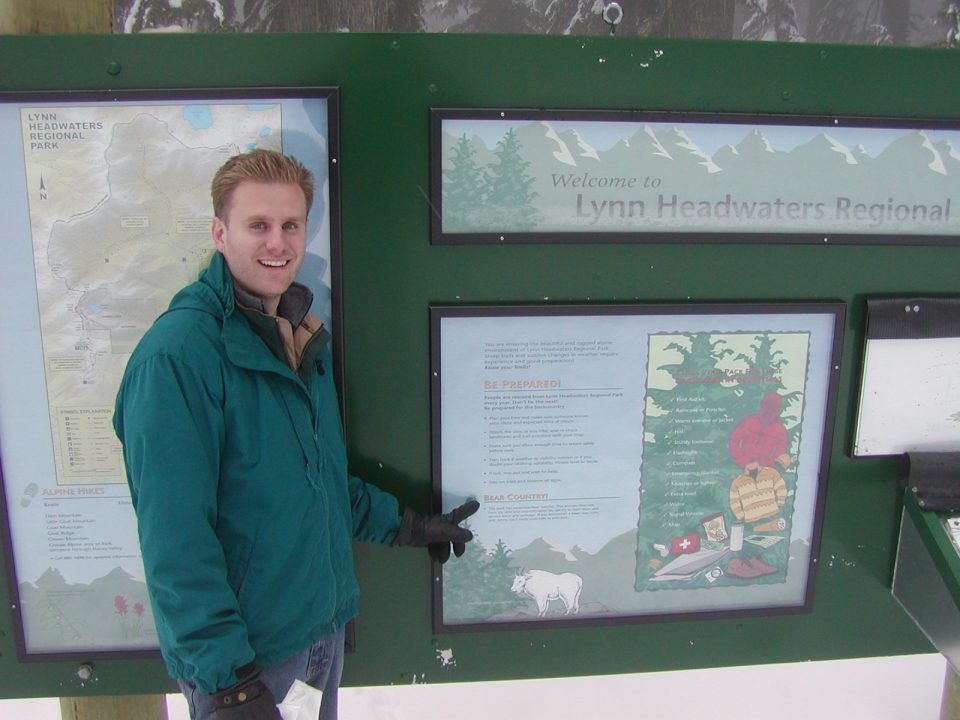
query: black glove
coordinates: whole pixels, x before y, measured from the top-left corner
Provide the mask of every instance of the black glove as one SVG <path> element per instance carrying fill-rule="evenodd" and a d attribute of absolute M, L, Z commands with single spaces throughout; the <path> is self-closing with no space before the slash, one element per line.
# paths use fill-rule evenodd
<path fill-rule="evenodd" d="M 276 720 L 282 718 L 272 693 L 260 680 L 261 670 L 251 663 L 237 670 L 236 674 L 239 680 L 236 684 L 213 694 L 218 720 Z"/>
<path fill-rule="evenodd" d="M 476 513 L 480 506 L 478 501 L 472 499 L 448 513 L 428 516 L 422 515 L 408 508 L 404 509 L 400 528 L 393 544 L 399 546 L 427 546 L 431 557 L 441 563 L 447 562 L 451 553 L 451 544 L 455 556 L 460 557 L 465 551 L 465 543 L 473 539 L 472 531 L 459 527 L 459 523 Z"/>

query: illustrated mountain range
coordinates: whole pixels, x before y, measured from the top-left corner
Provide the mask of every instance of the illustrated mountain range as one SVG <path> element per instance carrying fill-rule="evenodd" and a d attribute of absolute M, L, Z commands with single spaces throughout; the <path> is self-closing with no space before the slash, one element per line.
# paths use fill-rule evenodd
<path fill-rule="evenodd" d="M 121 568 L 116 567 L 103 577 L 93 580 L 89 584 L 69 583 L 58 569 L 50 567 L 33 583 L 23 582 L 18 585 L 23 617 L 30 620 L 25 630 L 30 644 L 36 650 L 75 644 L 86 649 L 106 642 L 106 649 L 117 648 L 147 647 L 155 645 L 156 640 L 146 586 Z"/>
<path fill-rule="evenodd" d="M 825 202 L 827 213 L 833 213 L 837 197 L 849 198 L 852 203 L 943 203 L 947 197 L 954 200 L 951 223 L 960 215 L 960 154 L 948 140 L 933 141 L 924 130 L 907 130 L 873 158 L 862 146 L 850 148 L 830 135 L 829 129 L 789 151 L 775 150 L 760 127 L 744 127 L 744 138 L 735 145 L 725 145 L 711 155 L 701 150 L 682 128 L 659 123 L 639 124 L 633 134 L 602 151 L 588 144 L 575 129 L 557 130 L 546 122 L 532 122 L 514 130 L 522 158 L 530 163 L 528 172 L 537 196 L 533 204 L 546 217 L 572 215 L 571 199 L 577 192 L 590 199 L 642 200 L 655 206 L 659 195 L 694 201 L 719 201 L 729 193 L 735 200 L 758 202 Z M 496 147 L 490 149 L 478 135 L 468 137 L 478 167 L 497 165 Z M 585 187 L 587 178 L 638 178 L 633 187 L 601 186 Z M 451 170 L 451 150 L 460 139 L 444 132 L 444 170 Z M 541 228 L 548 229 L 549 219 Z"/>

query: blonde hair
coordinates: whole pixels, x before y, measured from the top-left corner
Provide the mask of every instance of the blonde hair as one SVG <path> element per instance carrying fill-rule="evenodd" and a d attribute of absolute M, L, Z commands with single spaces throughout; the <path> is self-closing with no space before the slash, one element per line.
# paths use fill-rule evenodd
<path fill-rule="evenodd" d="M 256 149 L 249 152 L 233 156 L 216 171 L 211 184 L 211 196 L 215 216 L 224 219 L 234 191 L 239 184 L 245 181 L 268 183 L 288 183 L 298 185 L 303 192 L 306 202 L 306 208 L 308 215 L 313 202 L 314 190 L 314 179 L 312 173 L 297 159 L 272 150 Z"/>

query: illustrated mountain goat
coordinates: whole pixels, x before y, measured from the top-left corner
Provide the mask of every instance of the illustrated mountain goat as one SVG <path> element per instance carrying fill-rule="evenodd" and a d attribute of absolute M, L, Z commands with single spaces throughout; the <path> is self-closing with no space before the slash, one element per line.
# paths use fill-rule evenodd
<path fill-rule="evenodd" d="M 528 596 L 536 602 L 538 609 L 538 617 L 545 617 L 551 600 L 561 600 L 565 607 L 565 615 L 575 614 L 579 612 L 579 600 L 582 589 L 582 579 L 579 575 L 572 573 L 556 574 L 540 570 L 529 570 L 518 573 L 515 577 L 512 584 L 512 591 L 520 596 Z"/>

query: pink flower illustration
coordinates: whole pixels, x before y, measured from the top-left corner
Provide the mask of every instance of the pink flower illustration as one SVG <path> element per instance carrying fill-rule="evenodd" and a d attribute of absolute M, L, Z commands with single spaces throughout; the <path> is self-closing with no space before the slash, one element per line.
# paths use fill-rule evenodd
<path fill-rule="evenodd" d="M 136 603 L 133 607 L 133 612 L 138 618 L 142 618 L 144 611 L 145 613 L 145 606 L 141 603 Z"/>
<path fill-rule="evenodd" d="M 116 613 L 124 617 L 128 612 L 127 602 L 124 596 L 120 595 L 116 595 L 114 600 L 115 610 Z"/>

